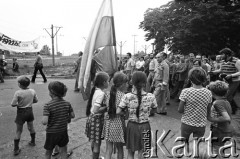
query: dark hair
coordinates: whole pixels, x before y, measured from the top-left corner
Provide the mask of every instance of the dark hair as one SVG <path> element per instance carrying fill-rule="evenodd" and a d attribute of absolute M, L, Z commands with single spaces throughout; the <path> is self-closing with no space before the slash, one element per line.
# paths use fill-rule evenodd
<path fill-rule="evenodd" d="M 198 63 L 201 68 L 202 63 L 200 62 L 202 61 L 197 59 L 193 61 L 193 65 L 195 62 L 199 62 Z"/>
<path fill-rule="evenodd" d="M 162 54 L 165 59 L 167 58 L 167 54 L 164 52 L 159 53 Z"/>
<path fill-rule="evenodd" d="M 110 93 L 109 104 L 109 108 L 108 113 L 110 118 L 114 118 L 116 114 L 116 102 L 117 88 L 121 87 L 120 86 L 128 81 L 128 76 L 121 72 L 117 72 L 114 74 L 113 81 L 113 86 L 111 88 Z"/>
<path fill-rule="evenodd" d="M 138 102 L 138 106 L 136 112 L 137 117 L 139 117 L 139 112 L 142 98 L 141 89 L 145 87 L 147 82 L 147 78 L 146 74 L 140 71 L 136 71 L 135 73 L 134 71 L 132 78 L 132 82 L 135 87 L 137 91 Z"/>
<path fill-rule="evenodd" d="M 201 85 L 206 82 L 207 78 L 207 75 L 205 70 L 201 68 L 197 67 L 192 69 L 191 69 L 189 73 L 189 79 L 192 83 L 197 85 Z"/>
<path fill-rule="evenodd" d="M 83 52 L 81 50 L 79 53 L 79 56 L 82 56 L 83 54 Z"/>
<path fill-rule="evenodd" d="M 30 85 L 30 79 L 28 77 L 24 76 L 19 76 L 21 77 L 17 77 L 19 78 L 17 79 L 19 84 L 23 87 L 26 88 Z"/>
<path fill-rule="evenodd" d="M 89 116 L 91 112 L 90 112 L 92 105 L 92 99 L 95 92 L 96 87 L 103 87 L 105 81 L 106 82 L 107 82 L 109 78 L 108 74 L 105 72 L 99 72 L 95 77 L 94 82 L 94 86 L 91 90 L 90 96 L 88 101 L 86 111 L 86 115 Z"/>
<path fill-rule="evenodd" d="M 127 55 L 129 55 L 131 58 L 132 54 L 128 52 Z"/>
<path fill-rule="evenodd" d="M 39 52 L 37 52 L 37 55 L 41 53 Z"/>
<path fill-rule="evenodd" d="M 50 82 L 48 86 L 48 90 L 54 95 L 60 98 L 64 97 L 66 95 L 67 89 L 66 84 L 65 86 L 62 82 L 56 81 L 52 81 L 54 82 Z"/>
<path fill-rule="evenodd" d="M 234 53 L 233 52 L 230 48 L 225 48 L 219 51 L 220 54 L 224 54 L 228 56 L 230 56 Z"/>

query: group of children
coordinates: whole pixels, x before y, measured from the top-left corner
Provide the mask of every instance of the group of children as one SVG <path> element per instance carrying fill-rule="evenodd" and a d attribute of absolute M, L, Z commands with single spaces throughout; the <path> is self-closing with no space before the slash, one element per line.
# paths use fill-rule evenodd
<path fill-rule="evenodd" d="M 135 151 L 138 151 L 138 158 L 140 159 L 144 157 L 144 152 L 145 144 L 142 139 L 145 131 L 151 132 L 151 128 L 149 121 L 149 116 L 151 109 L 155 109 L 157 105 L 155 97 L 152 93 L 148 93 L 144 91 L 146 86 L 147 79 L 146 74 L 140 71 L 136 71 L 132 77 L 132 81 L 133 87 L 132 92 L 126 93 L 128 85 L 128 77 L 124 73 L 120 72 L 115 73 L 113 79 L 113 84 L 111 88 L 110 92 L 105 94 L 104 91 L 108 86 L 109 77 L 107 73 L 101 72 L 97 74 L 94 82 L 94 86 L 92 89 L 90 98 L 88 102 L 86 114 L 88 117 L 86 124 L 86 130 L 85 132 L 91 143 L 92 149 L 92 159 L 98 159 L 100 150 L 101 142 L 102 138 L 106 140 L 106 151 L 105 155 L 106 159 L 111 159 L 114 147 L 116 147 L 117 151 L 117 159 L 123 159 L 124 155 L 123 146 L 125 145 L 128 150 L 128 158 L 133 159 Z M 148 137 L 149 141 L 151 144 L 151 133 Z M 128 117 L 128 123 L 126 127 L 125 121 Z"/>
<path fill-rule="evenodd" d="M 146 74 L 140 71 L 133 72 L 132 79 L 133 88 L 131 92 L 126 93 L 128 85 L 128 76 L 121 72 L 115 72 L 113 79 L 113 84 L 111 87 L 110 92 L 106 93 L 105 92 L 109 85 L 109 75 L 104 72 L 100 72 L 95 76 L 94 85 L 91 91 L 91 94 L 87 104 L 86 112 L 87 118 L 85 133 L 91 143 L 92 159 L 98 159 L 102 140 L 106 139 L 106 151 L 105 155 L 106 159 L 110 159 L 115 148 L 117 149 L 117 159 L 124 159 L 123 145 L 127 147 L 128 153 L 128 159 L 133 159 L 136 150 L 140 159 L 146 157 L 146 146 L 151 147 L 151 133 L 145 136 L 144 132 L 151 132 L 150 119 L 149 120 L 150 111 L 153 112 L 157 106 L 156 97 L 151 93 L 145 92 L 147 80 Z M 218 146 L 223 145 L 222 139 L 225 137 L 232 137 L 231 114 L 231 107 L 225 96 L 228 90 L 228 84 L 222 81 L 211 82 L 206 88 L 202 86 L 207 77 L 206 72 L 200 68 L 195 68 L 189 74 L 189 79 L 191 82 L 192 86 L 183 90 L 179 98 L 180 100 L 178 111 L 183 114 L 181 121 L 181 136 L 188 141 L 191 134 L 195 137 L 203 137 L 208 119 L 211 123 L 212 136 L 219 138 L 218 142 L 213 142 Z M 66 94 L 67 90 L 66 86 L 60 82 L 57 81 L 49 83 L 48 89 L 52 100 L 44 105 L 43 114 L 43 125 L 47 125 L 46 132 L 46 141 L 44 147 L 46 150 L 46 158 L 50 159 L 55 146 L 59 146 L 60 152 L 62 158 L 67 158 L 67 145 L 69 141 L 67 130 L 67 125 L 75 115 L 70 103 L 62 99 Z M 20 88 L 14 95 L 12 106 L 17 106 L 17 116 L 15 121 L 17 126 L 17 131 L 14 143 L 14 154 L 16 155 L 20 153 L 19 142 L 22 130 L 23 124 L 27 122 L 31 138 L 29 145 L 35 146 L 35 131 L 33 125 L 34 118 L 32 108 L 32 104 L 38 101 L 36 93 L 33 89 L 28 88 L 30 81 L 26 76 L 19 76 L 18 83 Z M 148 140 L 149 145 L 146 145 L 146 136 Z M 125 126 L 125 120 L 129 121 Z"/>
<path fill-rule="evenodd" d="M 135 151 L 138 151 L 138 159 L 144 158 L 145 142 L 144 132 L 151 131 L 151 127 L 149 121 L 149 115 L 151 110 L 157 107 L 155 96 L 153 94 L 145 92 L 146 82 L 147 77 L 144 72 L 137 71 L 133 73 L 132 80 L 133 88 L 131 92 L 125 94 L 127 87 L 127 76 L 120 72 L 116 73 L 113 78 L 113 85 L 111 88 L 110 93 L 104 93 L 104 89 L 108 88 L 108 75 L 105 73 L 98 73 L 91 93 L 91 97 L 88 102 L 87 113 L 86 134 L 92 144 L 93 159 L 98 159 L 101 145 L 101 140 L 106 139 L 106 149 L 105 158 L 110 159 L 113 152 L 113 147 L 117 148 L 117 153 L 118 159 L 123 158 L 123 146 L 125 145 L 128 151 L 128 159 L 133 159 Z M 181 121 L 181 135 L 185 140 L 188 143 L 191 133 L 194 137 L 200 138 L 204 136 L 208 119 L 211 123 L 212 138 L 218 139 L 211 144 L 217 152 L 219 147 L 225 145 L 224 137 L 232 137 L 233 129 L 231 122 L 231 107 L 225 96 L 228 90 L 228 84 L 223 81 L 216 81 L 212 82 L 206 87 L 203 86 L 207 79 L 207 73 L 201 68 L 195 68 L 190 71 L 189 75 L 189 79 L 191 82 L 191 87 L 183 90 L 179 98 L 180 100 L 178 111 L 183 114 Z M 126 127 L 125 125 L 125 118 L 128 111 L 128 122 Z M 151 132 L 149 138 L 151 142 Z"/>
<path fill-rule="evenodd" d="M 45 155 L 46 159 L 50 159 L 53 154 L 53 150 L 60 151 L 55 153 L 60 153 L 61 159 L 66 159 L 68 156 L 67 149 L 67 145 L 69 141 L 67 130 L 68 130 L 68 124 L 75 115 L 73 110 L 71 104 L 63 99 L 67 91 L 67 87 L 63 83 L 56 81 L 49 83 L 48 88 L 51 99 L 52 100 L 45 104 L 43 110 L 43 115 L 42 124 L 46 125 L 46 138 L 44 147 L 46 151 Z M 14 107 L 17 107 L 17 115 L 15 121 L 17 130 L 16 131 L 16 135 L 14 141 L 14 154 L 15 156 L 19 154 L 21 150 L 19 147 L 19 143 L 24 123 L 27 122 L 29 133 L 30 131 L 31 140 L 29 143 L 30 146 L 35 146 L 35 137 L 36 135 L 33 124 L 34 118 L 32 104 L 38 102 L 38 98 L 35 91 L 29 87 L 30 83 L 30 79 L 25 76 L 21 76 L 17 78 L 19 88 L 21 89 L 15 92 L 11 105 Z"/>
<path fill-rule="evenodd" d="M 179 98 L 180 100 L 178 111 L 183 114 L 181 120 L 181 136 L 185 138 L 185 142 L 189 143 L 189 138 L 191 134 L 198 139 L 204 136 L 207 123 L 207 120 L 211 122 L 210 128 L 212 135 L 211 134 L 212 139 L 215 138 L 215 140 L 212 140 L 212 147 L 216 152 L 219 156 L 219 148 L 224 145 L 226 141 L 222 140 L 227 137 L 231 138 L 233 135 L 233 128 L 231 124 L 231 116 L 232 112 L 230 103 L 227 100 L 225 96 L 228 90 L 228 84 L 223 81 L 217 81 L 211 82 L 206 88 L 202 86 L 207 81 L 207 75 L 205 71 L 201 68 L 194 68 L 189 73 L 189 80 L 191 81 L 192 87 L 183 89 Z M 210 158 L 209 156 L 205 156 L 205 158 Z"/>

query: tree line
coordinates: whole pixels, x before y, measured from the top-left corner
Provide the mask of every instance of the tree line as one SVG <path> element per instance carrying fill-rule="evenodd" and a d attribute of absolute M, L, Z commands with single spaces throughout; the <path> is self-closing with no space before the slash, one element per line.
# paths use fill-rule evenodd
<path fill-rule="evenodd" d="M 231 48 L 236 54 L 236 56 L 240 56 L 240 2 L 237 0 L 175 0 L 157 8 L 148 8 L 144 14 L 144 20 L 140 24 L 140 28 L 147 32 L 145 35 L 146 41 L 154 40 L 155 48 L 156 51 L 163 51 L 166 44 L 169 50 L 170 51 L 176 54 L 187 54 L 191 52 L 206 55 L 214 55 L 218 53 L 218 51 L 225 47 Z"/>

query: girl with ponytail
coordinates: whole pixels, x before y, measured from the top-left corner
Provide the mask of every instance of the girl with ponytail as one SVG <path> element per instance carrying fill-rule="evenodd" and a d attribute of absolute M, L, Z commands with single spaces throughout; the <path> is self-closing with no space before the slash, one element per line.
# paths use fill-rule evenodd
<path fill-rule="evenodd" d="M 125 142 L 125 128 L 126 130 L 125 122 L 125 118 L 124 113 L 117 115 L 116 113 L 116 109 L 122 98 L 127 90 L 128 76 L 121 72 L 118 72 L 114 74 L 113 79 L 113 84 L 111 88 L 110 93 L 106 95 L 106 103 L 108 108 L 108 112 L 105 118 L 104 129 L 103 127 L 103 132 L 102 134 L 106 141 L 106 159 L 111 159 L 112 154 L 113 150 L 113 146 L 116 146 L 117 150 L 117 158 L 119 159 L 123 159 L 124 155 L 123 150 L 123 146 Z"/>
<path fill-rule="evenodd" d="M 156 111 L 157 105 L 156 99 L 155 97 L 152 93 L 148 93 L 144 91 L 144 89 L 146 85 L 147 79 L 146 74 L 140 71 L 137 71 L 133 73 L 132 79 L 133 87 L 133 91 L 124 95 L 117 109 L 117 114 L 121 114 L 124 109 L 128 107 L 129 115 L 129 120 L 127 125 L 126 134 L 126 147 L 128 150 L 128 159 L 134 159 L 134 155 L 135 151 L 138 151 L 138 158 L 140 159 L 148 157 L 150 157 L 151 153 L 151 128 L 149 122 L 149 117 L 151 109 L 155 109 Z"/>
<path fill-rule="evenodd" d="M 103 90 L 107 89 L 109 84 L 109 77 L 107 73 L 103 72 L 99 72 L 96 76 L 94 82 L 94 86 L 91 91 L 90 97 L 87 104 L 86 114 L 88 118 L 86 124 L 86 128 L 85 133 L 89 139 L 90 143 L 91 142 L 92 154 L 93 152 L 92 157 L 94 159 L 98 159 L 99 157 L 101 142 L 102 138 L 101 137 L 104 121 L 104 111 L 105 111 L 107 107 L 103 104 L 105 104 L 105 94 Z"/>

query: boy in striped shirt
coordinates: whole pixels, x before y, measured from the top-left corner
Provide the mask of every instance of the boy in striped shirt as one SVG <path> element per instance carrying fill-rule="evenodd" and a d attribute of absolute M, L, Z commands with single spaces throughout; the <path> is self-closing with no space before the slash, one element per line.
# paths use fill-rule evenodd
<path fill-rule="evenodd" d="M 43 125 L 47 125 L 46 132 L 46 139 L 44 147 L 46 149 L 46 153 L 45 155 L 46 159 L 51 159 L 51 155 L 55 146 L 59 146 L 60 151 L 60 155 L 62 159 L 66 159 L 67 157 L 67 145 L 69 141 L 69 139 L 67 129 L 68 129 L 67 125 L 70 120 L 70 119 L 75 117 L 71 104 L 63 99 L 63 98 L 66 94 L 67 90 L 67 88 L 63 83 L 56 81 L 52 82 L 50 82 L 48 86 L 49 92 L 50 97 L 51 96 L 52 100 L 46 104 L 45 104 L 43 112 L 43 122 L 42 120 Z"/>

